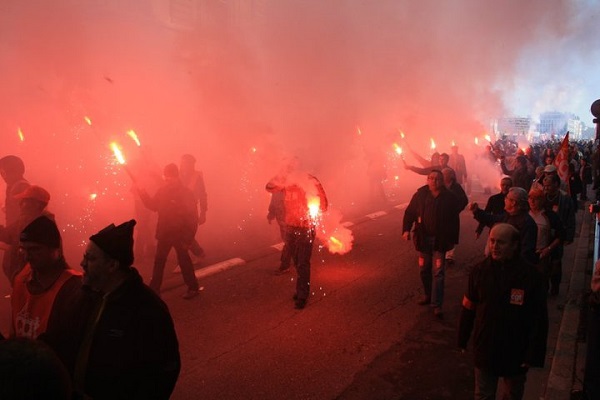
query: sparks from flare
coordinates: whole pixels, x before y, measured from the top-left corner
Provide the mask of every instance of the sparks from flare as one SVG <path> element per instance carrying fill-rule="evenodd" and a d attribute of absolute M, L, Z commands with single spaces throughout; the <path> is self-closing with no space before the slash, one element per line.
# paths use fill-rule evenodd
<path fill-rule="evenodd" d="M 24 135 L 20 127 L 18 129 L 18 135 L 21 142 L 23 142 L 25 138 L 24 139 Z"/>
<path fill-rule="evenodd" d="M 451 147 L 452 147 L 456 146 L 456 144 L 454 140 L 452 140 L 451 143 Z"/>
<path fill-rule="evenodd" d="M 86 116 L 84 116 L 84 119 L 87 124 L 91 126 L 92 124 L 92 122 L 90 118 Z"/>
<path fill-rule="evenodd" d="M 430 143 L 431 143 L 430 147 L 433 153 L 436 149 L 436 144 L 433 138 L 430 138 Z"/>
<path fill-rule="evenodd" d="M 475 137 L 474 139 L 475 145 L 477 145 L 478 147 L 479 143 L 478 137 Z"/>
<path fill-rule="evenodd" d="M 485 140 L 486 140 L 491 143 L 491 139 L 490 135 L 487 134 L 484 136 Z"/>

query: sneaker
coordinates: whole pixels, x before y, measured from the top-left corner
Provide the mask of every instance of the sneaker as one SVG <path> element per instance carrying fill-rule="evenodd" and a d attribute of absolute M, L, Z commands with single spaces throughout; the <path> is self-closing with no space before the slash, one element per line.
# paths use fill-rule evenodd
<path fill-rule="evenodd" d="M 199 295 L 199 290 L 192 290 L 188 289 L 182 296 L 182 298 L 188 300 L 193 298 Z"/>
<path fill-rule="evenodd" d="M 422 298 L 416 303 L 419 305 L 428 305 L 432 302 L 431 301 L 430 297 L 426 296 L 422 296 Z"/>
<path fill-rule="evenodd" d="M 442 307 L 435 307 L 433 311 L 435 316 L 439 319 L 442 319 L 443 317 L 443 312 L 441 308 Z"/>

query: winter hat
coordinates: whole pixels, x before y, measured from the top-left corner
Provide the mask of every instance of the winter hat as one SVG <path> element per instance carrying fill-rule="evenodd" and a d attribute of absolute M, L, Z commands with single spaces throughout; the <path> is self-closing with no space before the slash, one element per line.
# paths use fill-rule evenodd
<path fill-rule="evenodd" d="M 96 245 L 112 258 L 119 261 L 122 266 L 131 266 L 134 260 L 133 247 L 133 231 L 136 221 L 133 219 L 118 226 L 111 224 L 89 238 L 96 244 Z"/>
<path fill-rule="evenodd" d="M 54 221 L 45 216 L 40 216 L 32 222 L 20 233 L 20 242 L 33 242 L 45 245 L 51 248 L 57 249 L 61 247 L 61 235 Z"/>

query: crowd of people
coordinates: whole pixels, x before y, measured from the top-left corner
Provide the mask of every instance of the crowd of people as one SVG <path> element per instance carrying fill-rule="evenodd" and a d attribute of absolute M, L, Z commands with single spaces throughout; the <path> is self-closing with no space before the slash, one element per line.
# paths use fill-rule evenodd
<path fill-rule="evenodd" d="M 465 208 L 470 211 L 478 223 L 474 238 L 479 238 L 486 227 L 490 228 L 483 261 L 472 268 L 463 301 L 457 340 L 458 345 L 464 352 L 472 334 L 476 339 L 473 344 L 475 367 L 475 399 L 494 399 L 500 383 L 502 398 L 521 399 L 524 393 L 527 370 L 531 367 L 544 367 L 548 329 L 547 298 L 558 296 L 562 277 L 562 260 L 565 247 L 573 242 L 576 228 L 576 212 L 587 198 L 589 184 L 598 190 L 600 161 L 590 142 L 571 143 L 567 152 L 564 143 L 550 142 L 521 149 L 517 146 L 500 142 L 495 147 L 490 145 L 483 156 L 500 175 L 500 192 L 490 196 L 484 209 L 475 202 L 465 204 L 463 191 L 452 190 L 452 180 L 444 180 L 444 176 L 458 176 L 452 172 L 451 156 L 434 153 L 430 161 L 413 153 L 423 167 L 405 165 L 405 169 L 427 176 L 427 184 L 417 190 L 406 209 L 403 222 L 403 237 L 414 241 L 424 293 L 418 304 L 431 306 L 436 317 L 443 318 L 442 304 L 444 289 L 445 267 L 452 265 L 453 255 L 448 258 L 448 252 L 458 244 L 458 214 Z M 560 176 L 560 162 L 567 164 L 566 173 Z M 466 179 L 466 169 L 455 161 L 454 166 L 459 165 Z M 458 154 L 457 147 L 453 145 L 453 156 Z M 557 156 L 559 151 L 563 153 L 557 163 Z"/>
<path fill-rule="evenodd" d="M 61 392 L 72 393 L 74 398 L 115 399 L 165 399 L 172 393 L 180 370 L 179 346 L 171 315 L 159 294 L 169 251 L 174 248 L 186 288 L 182 298 L 188 300 L 198 296 L 199 288 L 191 256 L 201 257 L 205 253 L 196 240 L 197 227 L 206 221 L 207 196 L 202 174 L 195 170 L 195 157 L 186 153 L 178 164 L 167 164 L 163 170 L 163 179 L 152 194 L 135 185 L 133 190 L 142 205 L 156 214 L 154 269 L 147 286 L 134 266 L 134 220 L 108 226 L 91 236 L 80 264 L 83 273 L 70 267 L 63 256 L 61 233 L 48 206 L 51 196 L 43 187 L 27 182 L 23 162 L 16 155 L 0 158 L 0 172 L 6 184 L 6 225 L 0 226 L 0 241 L 6 245 L 3 270 L 12 287 L 12 324 L 8 342 L 16 340 L 21 344 L 10 346 L 0 342 L 0 354 L 18 351 L 23 346 L 49 363 L 48 352 L 55 354 L 65 371 L 60 371 Z M 500 381 L 505 392 L 517 400 L 523 395 L 527 369 L 544 365 L 548 324 L 546 299 L 559 294 L 564 247 L 573 242 L 578 203 L 587 199 L 587 185 L 594 183 L 598 163 L 589 144 L 574 144 L 569 151 L 569 174 L 562 180 L 554 163 L 556 148 L 535 146 L 511 154 L 498 151 L 488 158 L 500 177 L 500 192 L 490 196 L 485 209 L 468 199 L 466 188 L 469 180 L 465 159 L 454 145 L 450 154 L 436 154 L 429 160 L 419 157 L 422 167 L 406 165 L 406 169 L 427 177 L 426 184 L 416 191 L 406 209 L 402 225 L 403 238 L 415 242 L 423 294 L 417 304 L 430 306 L 436 318 L 443 319 L 445 269 L 455 264 L 454 253 L 460 238 L 460 213 L 467 209 L 479 223 L 473 238 L 479 238 L 489 227 L 485 258 L 471 270 L 463 300 L 458 335 L 458 346 L 465 350 L 472 334 L 477 338 L 472 346 L 475 358 L 475 398 L 493 398 Z M 277 220 L 284 245 L 276 275 L 287 274 L 293 264 L 297 273 L 294 307 L 303 310 L 309 298 L 311 259 L 318 213 L 326 211 L 329 204 L 322 185 L 316 177 L 298 169 L 297 159 L 292 161 L 265 185 L 272 196 L 266 221 Z"/>

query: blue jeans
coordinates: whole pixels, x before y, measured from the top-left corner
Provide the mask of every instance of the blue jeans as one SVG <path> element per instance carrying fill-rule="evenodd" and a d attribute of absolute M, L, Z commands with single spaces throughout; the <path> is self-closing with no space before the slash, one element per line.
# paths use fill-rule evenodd
<path fill-rule="evenodd" d="M 445 252 L 436 251 L 434 250 L 435 237 L 426 237 L 424 243 L 424 250 L 419 253 L 419 265 L 420 275 L 424 290 L 426 296 L 430 298 L 432 307 L 441 307 L 443 302 L 444 290 L 445 266 Z"/>
<path fill-rule="evenodd" d="M 496 399 L 496 394 L 499 380 L 501 379 L 502 382 L 500 396 L 500 400 L 521 400 L 523 396 L 526 379 L 526 373 L 508 377 L 500 377 L 489 373 L 481 369 L 475 368 L 475 400 L 492 400 Z"/>

